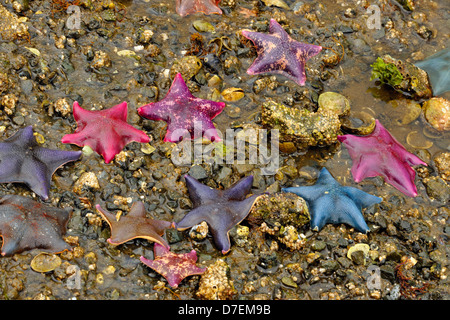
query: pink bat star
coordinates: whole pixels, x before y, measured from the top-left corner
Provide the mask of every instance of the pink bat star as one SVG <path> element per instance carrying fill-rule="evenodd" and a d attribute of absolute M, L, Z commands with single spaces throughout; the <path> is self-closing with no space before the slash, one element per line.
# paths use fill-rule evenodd
<path fill-rule="evenodd" d="M 390 184 L 406 195 L 413 197 L 417 196 L 417 189 L 414 183 L 415 176 L 415 172 L 411 165 L 428 165 L 417 157 L 406 150 L 382 125 L 377 119 L 374 131 L 370 135 L 362 136 L 347 135 L 337 136 L 338 140 L 346 146 L 353 161 L 353 165 L 351 171 L 355 182 L 359 182 L 368 177 L 383 176 L 386 182 Z"/>
<path fill-rule="evenodd" d="M 65 135 L 62 139 L 62 143 L 66 143 L 75 144 L 79 146 L 88 146 L 101 155 L 107 164 L 114 159 L 115 155 L 119 153 L 127 144 L 133 141 L 144 143 L 150 142 L 150 138 L 142 131 L 135 128 L 127 123 L 127 103 L 123 102 L 109 109 L 94 111 L 86 110 L 80 107 L 76 100 L 73 105 L 73 114 L 78 126 L 74 133 Z"/>

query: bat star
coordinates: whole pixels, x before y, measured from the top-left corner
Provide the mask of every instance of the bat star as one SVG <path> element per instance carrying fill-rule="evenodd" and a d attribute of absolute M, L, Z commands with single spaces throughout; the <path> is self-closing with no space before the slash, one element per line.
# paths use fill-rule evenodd
<path fill-rule="evenodd" d="M 414 183 L 415 176 L 415 172 L 411 165 L 428 165 L 414 155 L 407 151 L 382 125 L 377 119 L 374 131 L 370 134 L 365 136 L 343 135 L 337 137 L 347 148 L 350 155 L 353 161 L 351 172 L 355 182 L 359 182 L 368 177 L 383 176 L 386 182 L 390 184 L 406 195 L 412 197 L 417 196 L 417 189 Z"/>
<path fill-rule="evenodd" d="M 305 66 L 306 61 L 317 54 L 322 50 L 321 46 L 302 43 L 292 39 L 279 23 L 274 19 L 270 19 L 269 34 L 254 32 L 247 30 L 242 30 L 242 35 L 252 41 L 256 47 L 258 56 L 247 71 L 248 74 L 252 75 L 265 73 L 276 74 L 281 74 L 294 81 L 302 87 L 305 83 L 306 79 Z"/>
<path fill-rule="evenodd" d="M 72 211 L 70 208 L 62 209 L 51 207 L 22 196 L 14 195 L 5 195 L 0 200 L 0 234 L 3 240 L 1 251 L 1 256 L 8 256 L 28 250 L 37 248 L 46 251 L 54 253 L 58 253 L 72 248 L 63 240 L 62 236 L 66 231 L 66 226 Z"/>
<path fill-rule="evenodd" d="M 212 233 L 217 248 L 225 254 L 230 250 L 231 246 L 228 232 L 236 225 L 246 218 L 253 206 L 258 196 L 254 195 L 247 198 L 245 197 L 250 192 L 253 180 L 253 176 L 249 176 L 240 180 L 228 189 L 224 190 L 213 189 L 199 182 L 188 175 L 185 175 L 186 183 L 190 198 L 193 204 L 193 209 L 175 226 L 179 230 L 184 230 L 200 223 L 206 221 Z"/>
<path fill-rule="evenodd" d="M 363 233 L 367 233 L 369 229 L 361 213 L 361 209 L 381 202 L 382 199 L 355 188 L 341 185 L 335 180 L 326 168 L 323 168 L 314 186 L 306 186 L 282 188 L 282 192 L 291 192 L 303 198 L 307 201 L 311 214 L 311 228 L 317 232 L 327 223 L 337 224 L 344 223 L 353 227 L 357 230 Z"/>
<path fill-rule="evenodd" d="M 164 141 L 175 142 L 179 142 L 181 137 L 188 139 L 190 138 L 195 139 L 204 136 L 212 141 L 219 141 L 220 139 L 212 121 L 213 118 L 220 114 L 225 106 L 225 103 L 206 100 L 194 97 L 189 90 L 181 75 L 178 72 L 166 96 L 161 101 L 145 105 L 139 108 L 138 112 L 142 117 L 153 120 L 162 120 L 167 122 L 168 126 Z"/>
<path fill-rule="evenodd" d="M 170 247 L 162 237 L 165 229 L 173 227 L 173 223 L 168 221 L 152 219 L 146 217 L 146 211 L 144 205 L 141 201 L 138 201 L 133 204 L 128 214 L 124 216 L 121 216 L 119 220 L 117 220 L 115 215 L 102 208 L 98 203 L 96 208 L 109 225 L 111 229 L 111 236 L 107 241 L 113 245 L 118 245 L 136 238 L 143 238 L 160 244 L 168 248 Z"/>
<path fill-rule="evenodd" d="M 222 14 L 222 10 L 218 6 L 220 0 L 176 0 L 176 12 L 181 16 L 185 16 L 191 14 L 197 13 L 198 12 L 203 13 L 208 15 L 211 14 Z"/>
<path fill-rule="evenodd" d="M 108 109 L 96 111 L 92 111 L 86 110 L 80 107 L 76 100 L 73 105 L 73 115 L 78 127 L 74 133 L 65 135 L 61 141 L 64 143 L 74 144 L 80 146 L 88 146 L 101 155 L 107 164 L 114 159 L 115 155 L 119 153 L 129 142 L 136 141 L 142 143 L 146 143 L 151 140 L 144 132 L 135 128 L 127 123 L 127 103 L 125 102 Z"/>
<path fill-rule="evenodd" d="M 0 183 L 18 182 L 27 184 L 33 192 L 40 196 L 44 200 L 48 200 L 51 180 L 53 174 L 59 167 L 68 162 L 78 160 L 82 153 L 79 151 L 66 151 L 49 149 L 39 146 L 33 133 L 32 125 L 18 131 L 12 136 L 0 143 Z"/>
<path fill-rule="evenodd" d="M 172 288 L 177 288 L 181 281 L 188 276 L 201 274 L 206 271 L 206 267 L 202 268 L 196 266 L 197 256 L 196 251 L 192 250 L 188 253 L 176 254 L 169 251 L 169 249 L 155 242 L 154 249 L 154 253 L 155 259 L 153 260 L 148 259 L 143 256 L 140 257 L 140 261 L 162 275 L 168 282 Z"/>

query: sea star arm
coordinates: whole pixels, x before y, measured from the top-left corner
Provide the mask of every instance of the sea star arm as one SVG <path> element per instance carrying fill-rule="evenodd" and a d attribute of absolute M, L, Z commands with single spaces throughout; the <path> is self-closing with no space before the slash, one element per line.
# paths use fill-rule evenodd
<path fill-rule="evenodd" d="M 382 198 L 372 195 L 356 188 L 350 187 L 342 187 L 342 192 L 343 192 L 350 198 L 354 201 L 358 208 L 364 208 L 381 202 Z"/>
<path fill-rule="evenodd" d="M 203 184 L 198 181 L 194 178 L 188 175 L 184 175 L 187 187 L 189 192 L 189 196 L 195 208 L 202 205 L 205 201 L 212 200 L 214 201 L 217 200 L 218 191 Z"/>
<path fill-rule="evenodd" d="M 244 200 L 246 196 L 250 191 L 252 186 L 253 180 L 253 176 L 251 175 L 240 180 L 223 192 L 224 197 L 230 200 L 235 200 L 239 201 Z"/>
<path fill-rule="evenodd" d="M 321 197 L 320 201 L 316 201 L 312 205 L 311 229 L 315 230 L 319 230 L 327 223 L 332 223 L 337 224 L 344 223 L 349 225 L 361 232 L 365 233 L 369 231 L 369 229 L 359 209 L 351 199 L 345 196 L 334 196 L 330 195 Z"/>
<path fill-rule="evenodd" d="M 295 194 L 303 198 L 307 201 L 314 201 L 327 190 L 326 189 L 325 187 L 311 186 L 302 186 L 300 187 L 294 187 L 282 188 L 283 193 L 284 192 L 290 192 Z"/>

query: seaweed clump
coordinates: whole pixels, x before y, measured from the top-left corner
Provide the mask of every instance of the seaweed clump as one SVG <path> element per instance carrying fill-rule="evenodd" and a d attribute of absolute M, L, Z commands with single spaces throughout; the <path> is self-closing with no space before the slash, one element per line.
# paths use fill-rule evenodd
<path fill-rule="evenodd" d="M 376 61 L 371 65 L 372 71 L 371 80 L 378 78 L 381 82 L 389 85 L 397 91 L 405 95 L 410 96 L 416 100 L 427 99 L 432 98 L 432 92 L 431 85 L 429 81 L 427 73 L 423 70 L 410 63 L 397 59 L 392 58 L 390 55 L 384 55 L 382 58 L 378 57 Z"/>

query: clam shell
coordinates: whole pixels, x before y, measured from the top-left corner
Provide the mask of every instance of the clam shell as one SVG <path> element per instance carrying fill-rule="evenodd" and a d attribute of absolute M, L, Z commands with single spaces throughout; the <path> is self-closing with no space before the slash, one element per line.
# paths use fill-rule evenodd
<path fill-rule="evenodd" d="M 62 262 L 60 257 L 57 255 L 49 253 L 43 252 L 42 252 L 35 256 L 31 262 L 31 267 L 34 271 L 39 272 L 43 272 L 43 273 L 52 271 L 54 270 L 61 265 Z"/>

